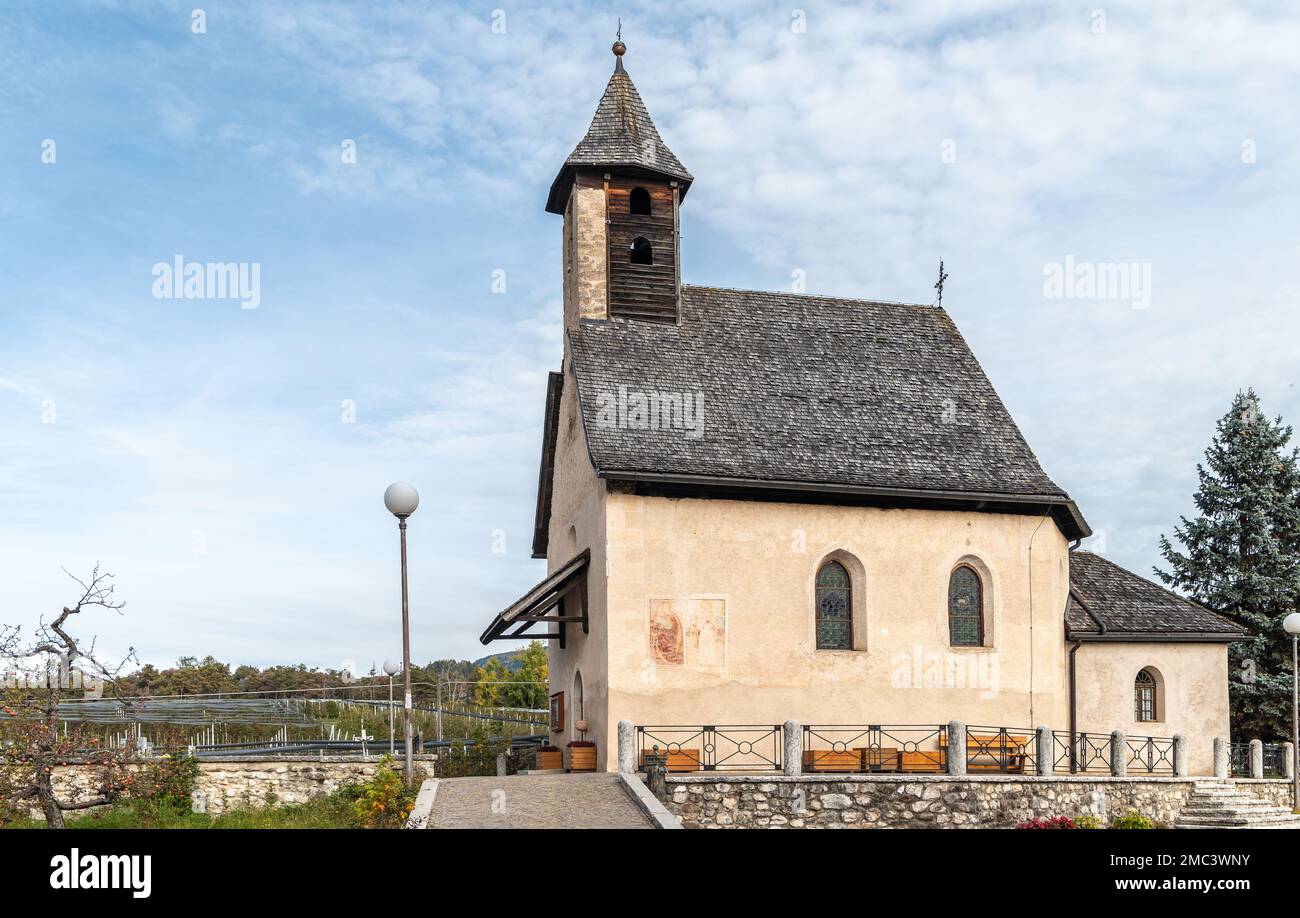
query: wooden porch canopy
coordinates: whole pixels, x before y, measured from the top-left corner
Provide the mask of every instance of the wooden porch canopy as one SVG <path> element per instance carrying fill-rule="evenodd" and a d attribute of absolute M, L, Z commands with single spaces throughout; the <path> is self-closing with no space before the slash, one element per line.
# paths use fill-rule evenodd
<path fill-rule="evenodd" d="M 496 640 L 518 640 L 557 639 L 561 648 L 565 647 L 567 624 L 580 623 L 584 634 L 588 632 L 586 572 L 590 562 L 590 550 L 584 550 L 495 617 L 480 637 L 481 643 L 486 644 Z M 529 630 L 539 623 L 555 623 L 540 634 Z"/>

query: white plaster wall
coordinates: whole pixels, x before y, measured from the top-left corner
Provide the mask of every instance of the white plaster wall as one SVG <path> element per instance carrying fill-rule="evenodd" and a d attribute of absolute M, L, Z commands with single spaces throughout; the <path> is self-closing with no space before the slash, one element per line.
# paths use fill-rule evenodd
<path fill-rule="evenodd" d="M 1180 733 L 1188 739 L 1188 768 L 1193 775 L 1213 774 L 1212 737 L 1229 735 L 1228 660 L 1226 644 L 1084 643 L 1077 654 L 1078 728 L 1082 731 L 1107 732 L 1118 729 L 1131 736 L 1169 737 Z M 1134 680 L 1143 667 L 1153 667 L 1159 674 L 1164 704 L 1158 706 L 1157 722 L 1140 722 L 1135 719 Z"/>
<path fill-rule="evenodd" d="M 957 717 L 973 724 L 1026 727 L 1042 724 L 1066 727 L 1064 647 L 1061 622 L 1067 590 L 1067 543 L 1054 524 L 1039 517 L 947 511 L 902 510 L 723 500 L 684 500 L 609 493 L 607 504 L 610 711 L 603 743 L 612 744 L 618 718 L 642 724 L 777 724 L 789 718 L 812 724 L 940 724 Z M 716 670 L 654 664 L 649 647 L 648 604 L 653 598 L 723 598 L 727 617 L 726 664 Z M 813 578 L 821 560 L 835 552 L 848 552 L 860 561 L 863 572 L 853 589 L 864 591 L 865 629 L 853 651 L 815 650 Z M 970 560 L 983 572 L 986 589 L 986 648 L 949 648 L 947 626 L 947 587 L 953 567 Z M 945 678 L 946 663 L 959 664 L 970 678 Z"/>
<path fill-rule="evenodd" d="M 548 574 L 585 549 L 592 551 L 588 574 L 588 616 L 591 630 L 585 636 L 577 624 L 568 625 L 565 649 L 553 640 L 548 642 L 550 692 L 565 691 L 565 722 L 563 734 L 552 734 L 552 742 L 559 747 L 577 737 L 572 699 L 575 670 L 582 672 L 586 718 L 591 727 L 587 737 L 598 742 L 598 768 L 617 759 L 612 746 L 602 741 L 609 728 L 605 701 L 608 683 L 606 609 L 604 485 L 593 472 L 577 407 L 576 387 L 570 359 L 566 354 L 556 447 L 551 515 L 549 527 Z M 569 601 L 578 602 L 577 590 Z"/>

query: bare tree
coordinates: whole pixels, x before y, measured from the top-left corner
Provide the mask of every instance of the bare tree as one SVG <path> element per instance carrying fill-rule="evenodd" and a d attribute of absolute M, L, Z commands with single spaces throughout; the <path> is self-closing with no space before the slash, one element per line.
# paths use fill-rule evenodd
<path fill-rule="evenodd" d="M 34 799 L 44 814 L 49 828 L 64 828 L 64 813 L 112 803 L 130 788 L 132 780 L 124 752 L 102 748 L 98 738 L 60 724 L 60 700 L 85 676 L 111 683 L 127 664 L 136 660 L 133 647 L 119 664 L 109 668 L 97 659 L 93 638 L 85 648 L 70 632 L 72 618 L 92 608 L 121 614 L 125 604 L 114 599 L 113 575 L 101 572 L 98 564 L 85 581 L 64 570 L 80 589 L 79 598 L 48 622 L 43 617 L 31 639 L 25 641 L 18 626 L 0 626 L 0 655 L 14 660 L 28 678 L 7 688 L 4 709 L 5 742 L 0 745 L 0 798 L 11 807 Z M 91 797 L 71 801 L 59 800 L 53 785 L 55 767 L 74 763 L 89 767 L 95 779 Z M 33 674 L 38 680 L 35 686 L 30 684 Z"/>

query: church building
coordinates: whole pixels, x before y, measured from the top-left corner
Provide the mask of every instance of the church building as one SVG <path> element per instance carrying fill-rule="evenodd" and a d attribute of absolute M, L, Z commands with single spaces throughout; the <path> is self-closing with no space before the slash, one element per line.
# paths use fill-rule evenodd
<path fill-rule="evenodd" d="M 532 555 L 547 559 L 548 577 L 491 621 L 481 641 L 548 640 L 555 745 L 583 737 L 596 742 L 598 769 L 615 769 L 618 721 L 642 725 L 875 724 L 972 724 L 1186 738 L 1191 773 L 1210 774 L 1212 737 L 1229 735 L 1227 646 L 1243 632 L 1211 611 L 1077 546 L 1091 531 L 1078 505 L 1042 468 L 949 314 L 942 307 L 692 285 L 681 281 L 679 215 L 695 179 L 661 137 L 623 64 L 623 43 L 590 126 L 551 184 L 545 209 L 562 217 L 564 361 L 548 382 Z"/>

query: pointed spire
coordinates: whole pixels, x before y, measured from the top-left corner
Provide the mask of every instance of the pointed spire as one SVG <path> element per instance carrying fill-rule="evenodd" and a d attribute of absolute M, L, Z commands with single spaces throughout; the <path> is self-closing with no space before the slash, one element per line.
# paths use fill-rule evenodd
<path fill-rule="evenodd" d="M 551 187 L 546 210 L 555 213 L 563 213 L 574 174 L 580 168 L 615 168 L 665 177 L 679 182 L 681 198 L 694 179 L 661 138 L 635 86 L 623 66 L 623 57 L 627 47 L 619 38 L 612 47 L 616 60 L 615 67 L 586 134 L 566 160 Z"/>
<path fill-rule="evenodd" d="M 616 57 L 615 72 L 623 72 L 622 56 L 626 51 L 626 46 L 621 39 L 621 16 L 618 21 L 618 27 L 616 35 L 616 40 L 611 49 Z"/>

